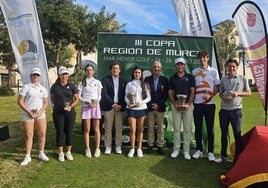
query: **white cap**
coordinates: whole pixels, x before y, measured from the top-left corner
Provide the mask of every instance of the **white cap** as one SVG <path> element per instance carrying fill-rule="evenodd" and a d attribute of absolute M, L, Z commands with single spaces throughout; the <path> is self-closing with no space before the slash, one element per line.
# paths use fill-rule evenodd
<path fill-rule="evenodd" d="M 66 73 L 69 74 L 69 73 L 66 67 L 61 66 L 58 70 L 58 74 L 61 75 Z"/>
<path fill-rule="evenodd" d="M 175 60 L 175 64 L 176 64 L 180 62 L 184 64 L 186 63 L 184 58 L 176 58 Z"/>
<path fill-rule="evenodd" d="M 31 76 L 33 74 L 37 74 L 41 76 L 41 70 L 39 68 L 35 67 L 36 68 L 32 68 L 31 72 Z"/>

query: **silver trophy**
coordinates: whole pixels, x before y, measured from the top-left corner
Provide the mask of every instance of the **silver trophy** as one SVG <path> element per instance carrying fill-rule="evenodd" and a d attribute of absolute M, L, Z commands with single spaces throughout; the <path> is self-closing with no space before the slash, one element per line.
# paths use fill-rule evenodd
<path fill-rule="evenodd" d="M 181 111 L 185 110 L 185 107 L 184 106 L 186 102 L 187 96 L 188 95 L 178 94 L 177 96 L 178 102 L 177 100 L 178 106 L 179 104 L 178 110 Z"/>
<path fill-rule="evenodd" d="M 127 94 L 127 97 L 129 101 L 129 107 L 131 108 L 136 106 L 137 104 L 136 97 L 136 93 L 135 92 L 131 92 Z"/>

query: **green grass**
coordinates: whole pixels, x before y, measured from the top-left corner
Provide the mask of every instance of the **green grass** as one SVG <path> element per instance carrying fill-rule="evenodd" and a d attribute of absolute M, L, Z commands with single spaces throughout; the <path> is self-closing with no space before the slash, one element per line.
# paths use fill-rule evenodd
<path fill-rule="evenodd" d="M 0 109 L 1 119 L 0 126 L 9 125 L 10 139 L 0 142 L 0 187 L 185 187 L 189 188 L 194 187 L 223 187 L 219 181 L 220 176 L 225 174 L 232 168 L 233 164 L 229 157 L 229 162 L 219 164 L 208 162 L 207 158 L 196 160 L 187 161 L 180 155 L 178 159 L 172 159 L 169 157 L 172 150 L 169 148 L 165 150 L 165 156 L 158 155 L 156 151 L 151 155 L 146 155 L 142 158 L 135 157 L 131 159 L 126 157 L 129 148 L 124 146 L 122 155 L 111 154 L 109 156 L 102 154 L 100 158 L 91 158 L 89 159 L 84 157 L 84 148 L 83 139 L 81 133 L 80 107 L 76 107 L 77 114 L 76 123 L 74 131 L 74 143 L 73 147 L 74 161 L 66 161 L 61 163 L 57 161 L 57 149 L 55 143 L 55 131 L 51 116 L 51 107 L 47 110 L 48 128 L 46 151 L 51 160 L 47 163 L 41 162 L 37 160 L 37 140 L 35 136 L 33 149 L 32 153 L 33 159 L 29 165 L 22 167 L 19 164 L 24 156 L 24 137 L 22 125 L 20 121 L 20 109 L 16 103 L 17 97 L 0 97 Z M 246 132 L 256 125 L 264 125 L 264 111 L 257 93 L 253 93 L 251 97 L 244 98 L 243 118 L 242 133 Z M 217 112 L 215 116 L 215 154 L 219 157 L 220 145 L 220 130 L 218 121 L 219 99 L 217 96 Z M 231 142 L 233 141 L 233 137 L 231 133 Z M 91 145 L 94 145 L 93 138 Z"/>

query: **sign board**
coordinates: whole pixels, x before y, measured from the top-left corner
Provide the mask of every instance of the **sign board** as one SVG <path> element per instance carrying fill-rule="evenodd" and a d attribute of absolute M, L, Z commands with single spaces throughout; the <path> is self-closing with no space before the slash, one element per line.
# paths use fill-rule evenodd
<path fill-rule="evenodd" d="M 176 71 L 174 61 L 176 57 L 183 57 L 186 61 L 186 72 L 191 73 L 191 71 L 199 65 L 199 61 L 197 58 L 197 53 L 201 50 L 207 50 L 211 55 L 213 44 L 213 37 L 197 37 L 181 36 L 159 35 L 149 35 L 127 34 L 103 33 L 98 33 L 98 80 L 109 74 L 109 67 L 112 62 L 120 62 L 122 66 L 121 74 L 128 82 L 131 78 L 131 74 L 133 66 L 141 66 L 144 70 L 144 78 L 151 73 L 151 63 L 155 60 L 160 60 L 163 67 L 162 74 L 168 78 L 177 72 Z"/>

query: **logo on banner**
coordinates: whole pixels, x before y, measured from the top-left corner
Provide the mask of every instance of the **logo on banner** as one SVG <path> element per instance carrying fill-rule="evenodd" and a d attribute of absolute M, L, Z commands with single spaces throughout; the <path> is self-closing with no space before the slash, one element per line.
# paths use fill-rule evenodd
<path fill-rule="evenodd" d="M 37 47 L 34 43 L 33 41 L 29 40 L 22 40 L 24 41 L 20 42 L 19 47 L 19 51 L 20 55 L 24 55 L 25 53 L 30 52 L 37 53 Z"/>
<path fill-rule="evenodd" d="M 38 60 L 39 62 L 41 58 L 40 57 L 37 53 L 37 46 L 33 41 L 29 40 L 24 40 L 20 42 L 18 47 L 19 51 L 19 52 L 21 56 L 20 62 L 25 64 L 30 63 L 38 63 Z"/>
<path fill-rule="evenodd" d="M 256 14 L 254 13 L 247 13 L 247 23 L 249 27 L 251 27 L 255 26 L 256 22 Z"/>

